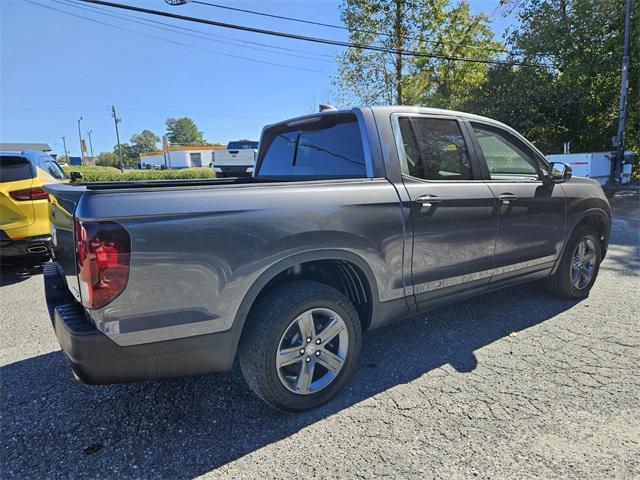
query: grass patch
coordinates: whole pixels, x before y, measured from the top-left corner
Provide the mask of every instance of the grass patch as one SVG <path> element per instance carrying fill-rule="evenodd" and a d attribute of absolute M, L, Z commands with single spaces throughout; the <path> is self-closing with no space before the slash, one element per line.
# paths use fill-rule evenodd
<path fill-rule="evenodd" d="M 121 173 L 119 169 L 112 167 L 66 166 L 62 168 L 68 178 L 71 172 L 78 172 L 82 174 L 81 182 L 101 182 L 124 181 L 165 180 L 192 179 L 203 179 L 216 178 L 213 170 L 209 168 L 194 168 L 175 170 L 126 170 Z"/>

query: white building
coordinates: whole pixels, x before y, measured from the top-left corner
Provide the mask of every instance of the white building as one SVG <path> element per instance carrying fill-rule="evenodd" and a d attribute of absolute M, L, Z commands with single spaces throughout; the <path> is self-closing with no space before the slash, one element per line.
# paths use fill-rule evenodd
<path fill-rule="evenodd" d="M 193 145 L 173 145 L 168 147 L 166 151 L 146 152 L 140 154 L 140 158 L 141 168 L 157 168 L 176 169 L 205 167 L 209 167 L 213 159 L 213 152 L 217 150 L 224 150 L 225 146 Z"/>

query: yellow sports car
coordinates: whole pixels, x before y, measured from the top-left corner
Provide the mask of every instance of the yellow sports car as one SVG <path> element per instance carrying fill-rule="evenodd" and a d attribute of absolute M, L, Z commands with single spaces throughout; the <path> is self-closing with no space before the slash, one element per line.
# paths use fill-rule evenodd
<path fill-rule="evenodd" d="M 0 257 L 48 254 L 51 237 L 51 227 L 48 209 L 48 194 L 42 189 L 44 185 L 63 181 L 64 173 L 52 157 L 41 151 L 1 151 L 0 156 Z"/>

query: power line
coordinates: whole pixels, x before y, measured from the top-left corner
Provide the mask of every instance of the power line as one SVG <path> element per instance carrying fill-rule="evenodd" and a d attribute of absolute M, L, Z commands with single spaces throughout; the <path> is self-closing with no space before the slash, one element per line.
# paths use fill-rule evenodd
<path fill-rule="evenodd" d="M 106 22 L 63 10 L 47 5 L 41 4 L 32 0 L 24 0 L 35 5 L 89 21 L 114 28 L 136 34 L 163 41 L 172 44 L 204 51 L 228 57 L 264 64 L 305 71 L 330 75 L 330 72 L 320 70 L 277 63 L 236 55 L 221 52 L 205 48 L 168 39 L 154 35 L 142 32 Z"/>
<path fill-rule="evenodd" d="M 92 11 L 101 12 L 102 14 L 118 18 L 129 18 L 177 29 L 205 35 L 209 37 L 237 42 L 233 45 L 245 47 L 237 43 L 255 46 L 263 46 L 273 49 L 286 51 L 331 58 L 335 58 L 333 54 L 329 54 L 298 49 L 284 47 L 276 45 L 239 39 L 237 38 L 213 34 L 212 33 L 173 24 L 126 14 L 107 14 L 104 8 L 92 5 L 84 5 L 80 6 L 78 0 L 62 0 L 67 3 L 71 2 L 76 8 L 89 9 Z"/>
<path fill-rule="evenodd" d="M 351 32 L 349 28 L 342 25 L 331 24 L 304 19 L 273 14 L 235 7 L 227 6 L 199 0 L 189 0 L 189 3 L 205 5 L 211 7 L 261 16 L 285 20 L 288 21 L 314 25 L 319 26 Z M 480 49 L 488 51 L 493 51 L 501 53 L 514 54 L 510 50 L 493 47 L 485 47 L 477 45 L 461 44 L 455 44 L 456 48 L 462 47 Z M 435 40 L 431 40 L 414 37 L 405 37 L 410 39 L 424 42 L 436 45 L 446 45 L 454 42 L 446 42 Z M 371 30 L 358 29 L 357 32 L 389 37 L 393 37 L 393 34 Z M 419 5 L 413 4 L 409 4 L 405 2 L 405 5 L 410 5 L 416 7 Z"/>
<path fill-rule="evenodd" d="M 78 0 L 85 3 L 89 3 L 159 16 L 236 30 L 316 43 L 381 52 L 386 53 L 416 57 L 433 58 L 477 63 L 531 67 L 538 67 L 542 65 L 511 61 L 503 61 L 487 59 L 474 59 L 456 56 L 412 51 L 392 48 L 388 48 L 372 45 L 361 45 L 350 42 L 296 34 L 252 27 L 241 25 L 182 15 L 156 10 L 99 0 Z"/>
<path fill-rule="evenodd" d="M 234 11 L 267 17 L 302 23 L 342 30 L 348 30 L 344 26 L 319 22 L 303 19 L 290 17 L 262 12 L 223 5 L 197 0 L 191 0 L 190 3 L 199 4 L 226 10 Z M 374 31 L 369 33 L 375 33 Z"/>
<path fill-rule="evenodd" d="M 141 18 L 130 15 L 122 14 L 123 15 L 105 12 L 102 8 L 98 7 L 81 5 L 74 1 L 64 0 L 53 0 L 57 3 L 86 11 L 124 20 L 130 22 L 170 32 L 202 39 L 217 43 L 241 47 L 281 55 L 283 55 L 315 61 L 333 63 L 334 59 L 315 58 L 307 56 L 284 52 L 275 51 L 264 48 L 249 47 L 235 42 L 231 42 L 209 37 L 218 37 L 218 36 L 197 30 L 154 20 Z M 257 44 L 272 48 L 278 48 L 267 44 Z M 195 33 L 186 33 L 188 32 L 197 32 Z M 180 31 L 185 29 L 186 32 Z M 331 57 L 331 55 L 325 55 Z"/>

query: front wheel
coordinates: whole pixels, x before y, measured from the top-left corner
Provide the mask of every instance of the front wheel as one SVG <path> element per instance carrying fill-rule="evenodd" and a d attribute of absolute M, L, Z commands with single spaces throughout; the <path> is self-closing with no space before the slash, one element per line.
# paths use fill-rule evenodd
<path fill-rule="evenodd" d="M 595 231 L 587 226 L 581 226 L 574 231 L 568 242 L 557 270 L 555 274 L 544 280 L 544 285 L 548 291 L 567 299 L 577 299 L 587 297 L 596 279 L 602 258 L 601 246 L 600 241 Z"/>
<path fill-rule="evenodd" d="M 333 397 L 349 379 L 357 361 L 361 342 L 361 325 L 355 308 L 341 292 L 331 287 L 313 281 L 297 281 L 278 286 L 268 293 L 252 308 L 240 347 L 240 367 L 250 388 L 265 402 L 278 409 L 290 411 L 301 411 L 321 405 Z"/>

